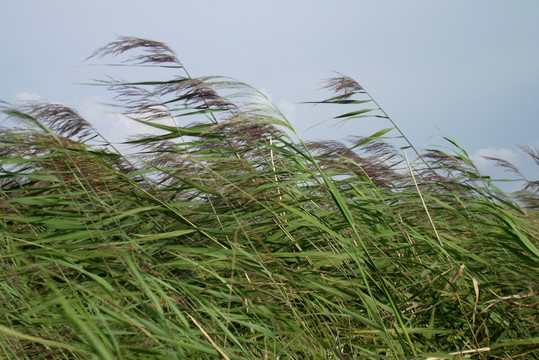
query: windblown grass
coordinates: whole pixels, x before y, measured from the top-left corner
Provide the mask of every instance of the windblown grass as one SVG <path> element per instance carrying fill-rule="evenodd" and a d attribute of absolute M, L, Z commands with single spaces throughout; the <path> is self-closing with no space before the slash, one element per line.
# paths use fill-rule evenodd
<path fill-rule="evenodd" d="M 129 64 L 169 68 L 175 74 L 169 81 L 106 81 L 129 117 L 161 132 L 129 139 L 138 156 L 123 156 L 97 134 L 90 124 L 72 110 L 60 105 L 34 101 L 18 108 L 5 103 L 3 112 L 20 126 L 3 129 L 0 134 L 0 357 L 8 359 L 172 359 L 205 358 L 241 359 L 476 358 L 537 358 L 538 312 L 537 182 L 528 181 L 518 203 L 501 193 L 488 177 L 481 176 L 463 149 L 456 144 L 454 154 L 433 149 L 421 154 L 416 149 L 413 162 L 389 143 L 407 139 L 361 86 L 345 75 L 327 81 L 335 96 L 318 104 L 337 104 L 350 110 L 335 118 L 346 121 L 374 115 L 391 126 L 369 137 L 355 137 L 347 144 L 335 141 L 304 142 L 281 113 L 268 102 L 252 102 L 264 96 L 245 84 L 219 77 L 191 78 L 169 47 L 154 41 L 123 37 L 95 52 L 94 57 L 135 54 L 126 60 Z M 526 147 L 526 151 L 537 160 L 537 151 Z M 400 134 L 397 139 L 386 138 L 391 132 Z"/>

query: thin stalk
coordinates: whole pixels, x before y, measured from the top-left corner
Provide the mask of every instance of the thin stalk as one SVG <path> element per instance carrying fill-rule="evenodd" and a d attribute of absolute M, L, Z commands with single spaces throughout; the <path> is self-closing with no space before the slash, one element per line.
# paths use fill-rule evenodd
<path fill-rule="evenodd" d="M 415 186 L 420 198 L 431 225 L 433 229 L 440 246 L 443 248 L 443 244 L 438 233 L 430 214 L 417 183 L 415 177 L 405 150 L 403 150 L 404 156 L 407 164 Z"/>
<path fill-rule="evenodd" d="M 383 118 L 385 118 L 390 121 L 390 122 L 393 126 L 399 133 L 402 137 L 413 150 L 415 153 L 432 172 L 434 174 L 438 177 L 438 175 L 434 169 L 430 167 L 428 163 L 422 156 L 412 143 L 406 136 L 399 127 L 392 119 L 377 102 L 366 89 L 362 88 L 365 93 L 376 106 L 378 110 L 382 112 L 383 116 Z"/>

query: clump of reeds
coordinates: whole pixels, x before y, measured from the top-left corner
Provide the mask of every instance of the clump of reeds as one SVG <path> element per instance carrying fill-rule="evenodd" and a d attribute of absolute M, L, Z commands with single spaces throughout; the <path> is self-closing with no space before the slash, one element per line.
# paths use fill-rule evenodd
<path fill-rule="evenodd" d="M 91 138 L 99 136 L 88 123 L 68 107 L 40 102 L 20 107 L 5 105 L 2 112 L 21 123 L 18 128 L 4 128 L 0 133 L 0 353 L 3 358 L 137 359 L 234 358 L 257 359 L 456 358 L 533 358 L 537 347 L 538 261 L 536 212 L 522 205 L 537 206 L 536 182 L 528 181 L 518 203 L 492 186 L 489 178 L 481 176 L 465 152 L 456 145 L 455 154 L 431 150 L 411 161 L 392 146 L 387 134 L 396 126 L 360 84 L 343 75 L 327 81 L 334 96 L 317 103 L 357 107 L 335 118 L 345 121 L 373 115 L 389 121 L 392 126 L 367 137 L 353 137 L 348 144 L 335 141 L 303 142 L 280 111 L 269 104 L 251 103 L 257 92 L 243 83 L 220 77 L 191 78 L 170 47 L 155 41 L 124 37 L 96 51 L 95 57 L 132 54 L 127 63 L 169 67 L 175 74 L 168 81 L 106 81 L 125 109 L 125 115 L 161 133 L 130 138 L 134 154 L 120 154 L 110 146 L 93 145 Z M 537 160 L 537 151 L 526 147 L 528 153 Z M 361 108 L 370 102 L 375 109 Z"/>

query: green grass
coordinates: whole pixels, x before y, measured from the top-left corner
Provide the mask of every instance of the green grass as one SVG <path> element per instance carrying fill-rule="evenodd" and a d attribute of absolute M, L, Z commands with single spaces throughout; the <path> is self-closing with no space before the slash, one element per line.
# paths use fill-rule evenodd
<path fill-rule="evenodd" d="M 218 359 L 388 359 L 425 358 L 524 359 L 537 358 L 539 263 L 536 183 L 528 180 L 518 202 L 497 189 L 491 179 L 479 174 L 464 150 L 449 138 L 456 151 L 449 153 L 435 149 L 420 153 L 359 84 L 343 75 L 327 82 L 334 96 L 317 104 L 337 104 L 345 109 L 337 121 L 358 121 L 365 116 L 379 116 L 382 126 L 376 134 L 349 142 L 302 140 L 279 110 L 269 103 L 252 102 L 264 96 L 244 83 L 217 77 L 192 78 L 165 44 L 134 38 L 122 38 L 96 51 L 95 57 L 133 53 L 131 64 L 170 69 L 173 77 L 166 81 L 105 82 L 116 94 L 125 114 L 160 133 L 130 138 L 137 155 L 122 155 L 74 111 L 60 105 L 34 101 L 18 107 L 5 104 L 2 112 L 19 125 L 0 130 L 0 358 L 13 359 Z M 413 161 L 390 144 L 405 140 L 409 155 L 416 152 Z"/>

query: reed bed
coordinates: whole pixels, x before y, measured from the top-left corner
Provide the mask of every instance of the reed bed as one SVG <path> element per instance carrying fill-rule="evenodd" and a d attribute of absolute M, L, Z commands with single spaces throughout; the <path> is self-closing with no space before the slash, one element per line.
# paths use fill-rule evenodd
<path fill-rule="evenodd" d="M 0 131 L 0 359 L 392 359 L 538 359 L 538 263 L 537 183 L 527 179 L 518 198 L 504 194 L 489 177 L 480 175 L 465 151 L 449 138 L 454 151 L 428 150 L 419 152 L 363 87 L 343 74 L 326 82 L 333 95 L 317 105 L 346 109 L 335 121 L 360 121 L 364 117 L 378 117 L 382 126 L 376 134 L 339 141 L 304 141 L 281 112 L 254 89 L 240 81 L 219 77 L 192 78 L 169 46 L 150 40 L 122 37 L 95 52 L 92 58 L 117 57 L 122 64 L 171 71 L 170 80 L 99 81 L 116 94 L 117 106 L 129 118 L 159 132 L 128 138 L 132 151 L 121 153 L 73 110 L 58 104 L 31 102 L 15 106 L 3 102 L 2 110 L 12 125 Z M 537 149 L 524 148 L 537 161 Z M 503 166 L 513 166 L 495 158 Z"/>

